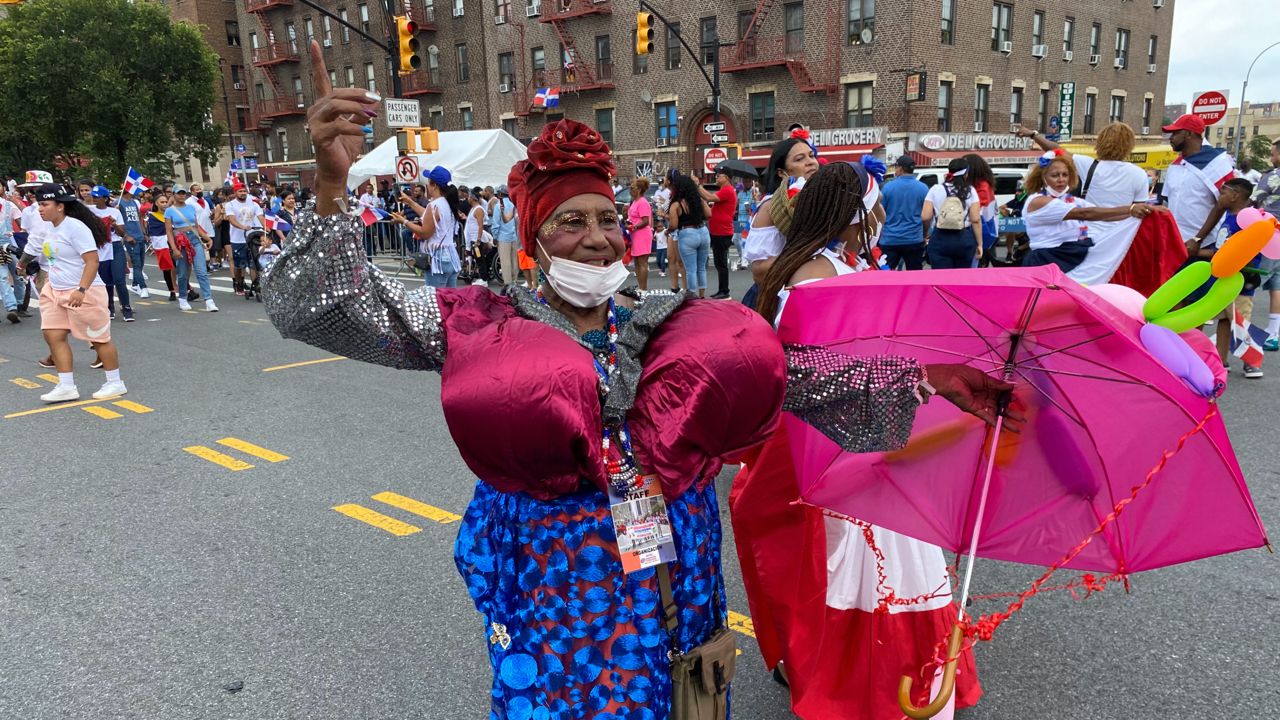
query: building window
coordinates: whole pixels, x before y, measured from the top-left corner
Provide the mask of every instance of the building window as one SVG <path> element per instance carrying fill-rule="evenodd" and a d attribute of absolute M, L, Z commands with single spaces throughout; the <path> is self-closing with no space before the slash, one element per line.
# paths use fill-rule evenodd
<path fill-rule="evenodd" d="M 303 93 L 303 84 L 300 76 L 296 76 L 292 78 L 292 85 L 293 93 L 297 107 L 305 107 L 305 97 Z"/>
<path fill-rule="evenodd" d="M 329 70 L 328 73 L 330 85 L 331 88 L 335 88 L 339 87 L 338 83 L 337 70 Z"/>
<path fill-rule="evenodd" d="M 955 0 L 942 0 L 941 13 L 941 43 L 947 45 L 953 45 L 955 41 L 954 33 L 955 11 Z"/>
<path fill-rule="evenodd" d="M 572 55 L 569 49 L 561 43 L 560 63 L 562 70 L 562 83 L 569 85 L 576 83 L 576 73 L 578 66 L 576 56 L 576 47 L 575 51 Z"/>
<path fill-rule="evenodd" d="M 502 120 L 502 127 L 503 131 L 514 137 L 515 137 L 518 131 L 518 121 L 514 118 L 510 118 Z"/>
<path fill-rule="evenodd" d="M 253 50 L 257 50 L 260 46 L 258 40 L 258 36 L 256 32 L 250 32 L 249 36 L 250 42 L 250 48 Z"/>
<path fill-rule="evenodd" d="M 507 52 L 498 54 L 499 85 L 506 85 L 508 89 L 512 88 L 515 83 L 513 53 Z"/>
<path fill-rule="evenodd" d="M 464 4 L 464 0 L 453 0 L 453 17 L 463 17 L 465 8 Z"/>
<path fill-rule="evenodd" d="M 238 85 L 244 82 L 243 66 L 241 65 L 233 64 L 229 66 L 230 68 L 230 74 L 233 85 Z"/>
<path fill-rule="evenodd" d="M 737 16 L 737 30 L 738 28 L 737 39 L 740 41 L 745 39 L 747 31 L 750 27 L 754 17 L 754 10 L 741 10 Z"/>
<path fill-rule="evenodd" d="M 1095 130 L 1096 95 L 1092 93 L 1087 93 L 1085 97 L 1085 104 L 1083 122 L 1083 134 L 1093 134 Z"/>
<path fill-rule="evenodd" d="M 472 108 L 468 107 L 466 108 L 462 108 L 460 112 L 461 116 L 463 130 L 474 130 L 474 116 Z"/>
<path fill-rule="evenodd" d="M 717 20 L 715 16 L 701 18 L 699 22 L 700 38 L 699 54 L 701 64 L 708 66 L 713 65 L 718 42 L 717 37 Z"/>
<path fill-rule="evenodd" d="M 951 81 L 943 81 L 939 83 L 938 98 L 938 110 L 937 119 L 938 131 L 943 132 L 950 132 L 952 127 L 951 120 L 951 113 L 953 98 L 954 83 Z"/>
<path fill-rule="evenodd" d="M 1148 133 L 1149 131 L 1153 99 L 1148 97 L 1143 99 L 1141 125 L 1144 134 Z"/>
<path fill-rule="evenodd" d="M 544 87 L 549 84 L 546 81 L 545 53 L 544 48 L 539 46 L 531 49 L 530 54 L 531 61 L 532 79 L 535 87 Z"/>
<path fill-rule="evenodd" d="M 370 19 L 368 7 L 367 3 L 361 3 L 357 6 L 361 29 L 368 34 L 370 26 Z"/>
<path fill-rule="evenodd" d="M 751 125 L 751 140 L 772 140 L 775 136 L 775 93 L 770 92 L 750 94 L 749 98 Z"/>
<path fill-rule="evenodd" d="M 679 23 L 674 23 L 667 28 L 665 54 L 665 66 L 667 70 L 679 70 L 682 50 L 679 40 L 680 27 Z"/>
<path fill-rule="evenodd" d="M 343 44 L 350 44 L 350 31 L 345 24 L 340 24 L 341 40 Z M 343 23 L 349 22 L 348 14 L 346 8 L 340 8 L 338 14 Z"/>
<path fill-rule="evenodd" d="M 456 44 L 456 56 L 457 82 L 462 83 L 469 82 L 469 68 L 468 49 L 465 43 Z"/>
<path fill-rule="evenodd" d="M 328 15 L 324 15 L 322 18 L 323 47 L 332 47 L 332 28 L 331 19 Z"/>
<path fill-rule="evenodd" d="M 264 83 L 255 83 L 255 97 L 259 100 L 266 100 L 265 88 Z"/>
<path fill-rule="evenodd" d="M 1154 35 L 1149 36 L 1148 49 L 1148 65 L 1155 65 L 1157 61 L 1158 47 L 1158 36 Z"/>
<path fill-rule="evenodd" d="M 228 46 L 239 47 L 241 44 L 238 22 L 236 21 L 226 21 L 225 24 L 227 39 Z"/>
<path fill-rule="evenodd" d="M 349 88 L 355 88 L 355 78 L 354 69 L 351 65 L 344 68 L 345 82 L 345 86 Z"/>
<path fill-rule="evenodd" d="M 288 48 L 291 54 L 298 54 L 298 49 L 297 36 L 295 24 L 292 22 L 285 23 L 285 30 L 288 43 Z"/>
<path fill-rule="evenodd" d="M 288 136 L 286 130 L 279 130 L 277 136 L 279 141 L 281 162 L 287 162 L 289 159 Z"/>
<path fill-rule="evenodd" d="M 607 35 L 595 36 L 596 62 L 597 60 L 596 76 L 597 80 L 605 81 L 613 79 L 613 67 L 611 53 L 611 36 Z"/>
<path fill-rule="evenodd" d="M 1090 31 L 1089 52 L 1091 56 L 1100 55 L 1101 23 L 1092 23 Z"/>
<path fill-rule="evenodd" d="M 656 137 L 660 140 L 665 140 L 668 146 L 677 145 L 678 135 L 676 108 L 674 101 L 655 104 L 655 117 Z"/>
<path fill-rule="evenodd" d="M 372 151 L 375 147 L 376 144 L 374 134 L 372 133 L 365 133 L 363 137 L 364 137 L 364 147 L 366 152 Z"/>
<path fill-rule="evenodd" d="M 248 128 L 248 109 L 244 107 L 237 107 L 236 110 L 237 122 L 237 126 L 240 131 L 246 131 Z"/>
<path fill-rule="evenodd" d="M 638 75 L 647 73 L 648 69 L 648 63 L 649 55 L 643 55 L 635 52 L 638 42 L 637 31 L 632 30 L 631 34 L 633 51 L 633 74 Z"/>
<path fill-rule="evenodd" d="M 1122 68 L 1127 67 L 1128 63 L 1128 55 L 1130 42 L 1130 31 L 1123 29 L 1117 29 L 1115 37 L 1115 58 L 1119 61 Z"/>
<path fill-rule="evenodd" d="M 1109 122 L 1123 122 L 1124 115 L 1125 97 L 1118 95 L 1111 95 L 1109 114 Z"/>
<path fill-rule="evenodd" d="M 974 131 L 979 133 L 987 131 L 988 110 L 990 85 L 975 85 L 975 94 Z"/>
<path fill-rule="evenodd" d="M 274 162 L 273 145 L 270 134 L 264 136 L 264 145 L 266 160 L 269 163 Z"/>
<path fill-rule="evenodd" d="M 375 67 L 373 63 L 365 63 L 366 89 L 370 91 L 376 91 Z"/>
<path fill-rule="evenodd" d="M 1075 18 L 1071 17 L 1066 17 L 1064 21 L 1063 38 L 1063 52 L 1073 52 Z"/>
<path fill-rule="evenodd" d="M 804 40 L 804 6 L 802 2 L 793 2 L 784 5 L 785 52 L 789 54 L 803 52 Z"/>
<path fill-rule="evenodd" d="M 1021 126 L 1023 113 L 1024 94 L 1025 90 L 1021 87 L 1013 87 L 1011 91 L 1010 118 L 1011 127 Z"/>
<path fill-rule="evenodd" d="M 433 108 L 429 110 L 428 119 L 428 126 L 436 130 L 443 130 L 443 109 L 437 108 Z"/>
<path fill-rule="evenodd" d="M 511 16 L 511 4 L 510 0 L 496 0 L 495 16 L 508 20 Z"/>
<path fill-rule="evenodd" d="M 1010 41 L 1011 37 L 1012 13 L 1013 9 L 1011 5 L 997 2 L 993 4 L 992 21 L 992 33 L 991 50 L 996 51 L 1000 50 L 1002 43 Z"/>
<path fill-rule="evenodd" d="M 1048 125 L 1050 98 L 1050 90 L 1046 89 L 1041 89 L 1039 93 L 1037 120 L 1037 130 L 1042 133 L 1047 133 L 1049 129 Z"/>
<path fill-rule="evenodd" d="M 871 82 L 851 84 L 846 86 L 846 112 L 845 127 L 869 127 L 873 126 L 874 98 L 874 88 Z"/>
<path fill-rule="evenodd" d="M 1041 11 L 1035 11 L 1033 14 L 1032 31 L 1032 45 L 1043 45 L 1044 13 Z"/>
<path fill-rule="evenodd" d="M 855 45 L 872 42 L 874 38 L 875 22 L 875 0 L 848 0 L 847 34 L 849 45 Z"/>
<path fill-rule="evenodd" d="M 307 46 L 309 47 L 311 43 L 315 39 L 314 22 L 312 18 L 304 18 L 304 29 Z"/>
<path fill-rule="evenodd" d="M 612 145 L 614 141 L 614 110 L 611 108 L 605 108 L 595 110 L 595 121 L 596 129 L 599 133 L 603 141 L 608 145 Z"/>

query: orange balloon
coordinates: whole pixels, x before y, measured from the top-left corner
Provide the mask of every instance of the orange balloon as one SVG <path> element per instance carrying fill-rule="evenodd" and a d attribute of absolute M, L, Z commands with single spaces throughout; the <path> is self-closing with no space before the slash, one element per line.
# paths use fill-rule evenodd
<path fill-rule="evenodd" d="M 1242 270 L 1267 245 L 1275 231 L 1276 227 L 1273 222 L 1258 221 L 1230 236 L 1223 245 L 1214 255 L 1211 261 L 1212 275 L 1217 278 L 1227 278 Z"/>

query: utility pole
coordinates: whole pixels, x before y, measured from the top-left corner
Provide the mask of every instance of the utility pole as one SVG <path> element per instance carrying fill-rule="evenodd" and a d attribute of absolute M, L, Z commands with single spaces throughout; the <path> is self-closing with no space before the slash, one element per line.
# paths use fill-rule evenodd
<path fill-rule="evenodd" d="M 230 113 L 228 97 L 224 72 L 225 60 L 220 56 L 218 60 L 220 72 L 220 78 L 223 95 L 224 112 L 226 116 L 228 125 L 228 139 L 230 152 L 231 162 L 234 163 L 237 155 L 235 147 L 234 137 L 232 133 L 232 121 Z M 241 165 L 242 183 L 247 184 L 247 171 L 243 166 L 245 162 L 241 157 Z"/>

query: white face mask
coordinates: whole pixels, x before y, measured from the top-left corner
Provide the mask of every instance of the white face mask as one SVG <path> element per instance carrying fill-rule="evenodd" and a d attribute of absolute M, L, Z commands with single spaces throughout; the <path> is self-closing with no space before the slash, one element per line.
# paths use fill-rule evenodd
<path fill-rule="evenodd" d="M 1056 191 L 1050 187 L 1046 185 L 1045 190 L 1051 197 L 1055 198 L 1059 198 L 1069 193 L 1070 188 L 1065 188 L 1060 191 Z"/>
<path fill-rule="evenodd" d="M 550 266 L 546 273 L 548 283 L 563 300 L 578 308 L 589 309 L 597 307 L 608 301 L 623 285 L 629 277 L 629 272 L 626 267 L 620 260 L 603 267 L 551 256 L 543 247 L 543 251 L 550 259 Z"/>

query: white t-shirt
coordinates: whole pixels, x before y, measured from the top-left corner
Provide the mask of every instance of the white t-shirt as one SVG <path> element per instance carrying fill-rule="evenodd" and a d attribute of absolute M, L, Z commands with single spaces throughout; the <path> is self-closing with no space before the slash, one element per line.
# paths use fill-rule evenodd
<path fill-rule="evenodd" d="M 780 230 L 775 226 L 756 227 L 753 223 L 748 229 L 748 233 L 743 243 L 743 261 L 749 264 L 779 256 L 785 244 L 785 238 Z M 766 195 L 759 201 L 762 205 L 772 197 L 772 195 Z M 669 190 L 667 200 L 669 204 Z M 661 188 L 658 192 L 662 192 Z"/>
<path fill-rule="evenodd" d="M 1088 200 L 1064 197 L 1054 198 L 1041 207 L 1035 210 L 1024 209 L 1023 216 L 1026 226 L 1026 231 L 1032 249 L 1049 249 L 1058 247 L 1065 243 L 1074 242 L 1085 236 L 1091 236 L 1089 223 L 1083 221 L 1065 219 L 1065 215 L 1077 207 L 1094 207 Z M 1026 208 L 1030 208 L 1032 202 L 1043 196 L 1038 195 L 1028 199 Z"/>
<path fill-rule="evenodd" d="M 79 286 L 85 269 L 84 253 L 98 250 L 91 230 L 79 220 L 67 216 L 57 227 L 50 225 L 50 230 L 38 247 L 34 247 L 30 241 L 27 246 L 28 254 L 35 254 L 41 267 L 48 275 L 48 280 L 55 290 L 73 290 Z M 96 273 L 92 279 L 91 286 L 105 285 Z"/>
<path fill-rule="evenodd" d="M 654 196 L 654 200 L 656 208 L 660 213 L 665 213 L 669 207 L 670 199 L 672 193 L 670 189 L 665 187 L 659 187 Z"/>
<path fill-rule="evenodd" d="M 33 203 L 22 210 L 19 222 L 21 229 L 29 234 L 28 247 L 38 247 L 42 239 L 52 234 L 54 230 L 53 226 L 42 218 L 39 213 L 38 204 Z"/>
<path fill-rule="evenodd" d="M 931 204 L 935 214 L 935 218 L 947 196 L 948 186 L 944 184 L 934 184 L 928 191 L 926 195 L 925 202 Z M 969 216 L 970 208 L 978 204 L 979 200 L 977 192 L 971 187 L 970 187 L 966 198 L 963 198 L 966 215 L 966 226 L 972 225 L 969 221 Z"/>
<path fill-rule="evenodd" d="M 206 200 L 202 205 L 199 199 L 189 196 L 185 204 L 196 209 L 196 213 L 197 225 L 207 233 L 211 238 L 215 233 L 211 219 L 211 208 Z"/>
<path fill-rule="evenodd" d="M 1146 172 L 1129 162 L 1111 160 L 1097 161 L 1092 158 L 1075 155 L 1074 160 L 1083 185 L 1089 169 L 1096 161 L 1098 165 L 1088 189 L 1087 200 L 1093 207 L 1118 207 L 1147 202 L 1149 195 Z M 1135 218 L 1127 218 L 1119 221 L 1089 221 L 1089 236 L 1094 244 L 1084 261 L 1067 275 L 1085 285 L 1108 283 L 1129 250 L 1141 222 Z"/>
<path fill-rule="evenodd" d="M 118 209 L 111 207 L 100 208 L 90 205 L 89 209 L 100 218 L 109 218 L 112 223 L 109 233 L 111 241 L 97 248 L 100 262 L 107 262 L 113 260 L 114 256 L 113 242 L 123 242 L 123 237 L 116 232 L 115 225 L 123 225 L 123 217 Z"/>
<path fill-rule="evenodd" d="M 274 261 L 281 251 L 279 245 L 272 243 L 268 249 L 259 251 L 258 261 L 260 269 L 266 270 Z"/>
<path fill-rule="evenodd" d="M 14 222 L 19 220 L 23 211 L 15 204 L 8 199 L 0 198 L 0 238 L 10 238 L 14 230 Z"/>
<path fill-rule="evenodd" d="M 251 228 L 262 227 L 261 223 L 262 211 L 259 205 L 248 199 L 241 201 L 237 199 L 232 199 L 224 204 L 224 211 L 229 217 L 233 218 L 242 225 Z M 246 244 L 246 231 L 230 224 L 230 243 L 235 244 Z"/>

